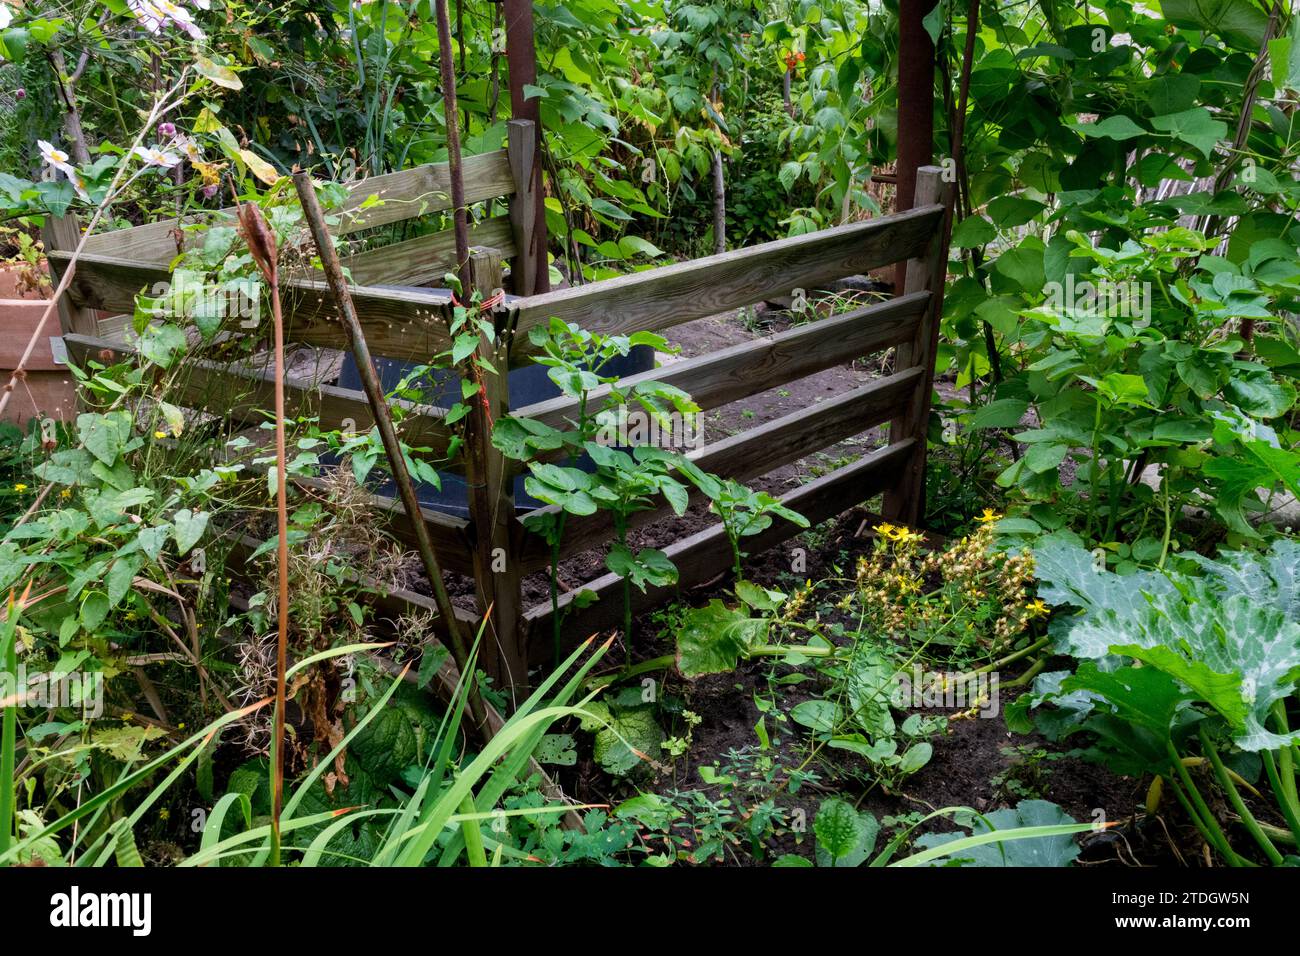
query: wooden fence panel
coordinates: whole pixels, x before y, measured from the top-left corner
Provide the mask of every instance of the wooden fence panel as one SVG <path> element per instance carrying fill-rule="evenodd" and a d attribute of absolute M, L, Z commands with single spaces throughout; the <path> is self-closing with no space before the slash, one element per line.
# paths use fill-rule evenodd
<path fill-rule="evenodd" d="M 915 440 L 910 439 L 878 450 L 851 465 L 836 470 L 805 485 L 781 498 L 782 503 L 807 517 L 814 525 L 880 493 L 896 480 L 896 472 L 910 458 Z M 678 568 L 679 580 L 675 587 L 648 587 L 645 593 L 632 589 L 633 614 L 675 597 L 675 593 L 710 581 L 731 567 L 731 547 L 720 523 L 666 547 L 665 552 Z M 578 591 L 566 592 L 559 600 L 569 645 L 599 630 L 620 625 L 622 613 L 620 576 L 608 573 L 580 589 L 594 592 L 600 599 L 583 610 L 570 609 Z M 525 614 L 530 661 L 548 660 L 551 650 L 550 602 L 531 607 Z M 765 532 L 743 539 L 746 553 L 758 553 L 802 532 L 800 528 L 779 518 Z"/>
<path fill-rule="evenodd" d="M 943 216 L 942 206 L 929 205 L 891 216 L 753 246 L 599 282 L 526 298 L 514 304 L 517 333 L 511 355 L 512 363 L 521 365 L 535 349 L 528 340 L 528 331 L 557 317 L 598 334 L 624 334 L 647 330 L 654 331 L 787 294 L 796 288 L 813 289 L 815 285 L 924 253 Z"/>

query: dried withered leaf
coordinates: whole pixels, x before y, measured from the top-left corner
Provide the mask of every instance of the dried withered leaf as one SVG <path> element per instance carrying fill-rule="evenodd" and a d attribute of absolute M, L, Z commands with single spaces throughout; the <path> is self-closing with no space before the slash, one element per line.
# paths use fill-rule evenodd
<path fill-rule="evenodd" d="M 255 261 L 261 270 L 269 276 L 274 269 L 277 259 L 277 247 L 275 237 L 260 208 L 256 203 L 241 203 L 238 207 L 238 216 L 240 224 L 240 231 Z"/>

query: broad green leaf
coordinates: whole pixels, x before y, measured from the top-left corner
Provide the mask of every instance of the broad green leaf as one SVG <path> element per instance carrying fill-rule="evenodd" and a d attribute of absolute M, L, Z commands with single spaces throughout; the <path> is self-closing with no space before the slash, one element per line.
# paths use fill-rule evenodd
<path fill-rule="evenodd" d="M 1072 865 L 1080 850 L 1073 834 L 1067 833 L 959 847 L 954 844 L 963 839 L 962 834 L 926 834 L 916 839 L 916 846 L 931 850 L 953 844 L 953 854 L 927 862 L 928 866 L 1024 867 L 1062 867 Z M 1014 809 L 1003 809 L 972 818 L 967 824 L 974 835 L 1016 830 L 1031 827 L 1077 826 L 1076 821 L 1055 804 L 1045 800 L 1024 800 Z"/>

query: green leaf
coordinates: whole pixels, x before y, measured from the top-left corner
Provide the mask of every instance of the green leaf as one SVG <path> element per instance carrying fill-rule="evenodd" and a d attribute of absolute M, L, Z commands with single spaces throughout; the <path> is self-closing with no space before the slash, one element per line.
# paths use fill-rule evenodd
<path fill-rule="evenodd" d="M 610 571 L 627 579 L 643 593 L 647 585 L 662 587 L 677 583 L 677 569 L 662 551 L 655 549 L 643 549 L 634 555 L 626 546 L 615 542 L 611 547 L 605 562 Z"/>
<path fill-rule="evenodd" d="M 706 674 L 731 672 L 751 647 L 762 643 L 767 639 L 768 623 L 765 619 L 751 617 L 745 610 L 729 608 L 720 599 L 711 599 L 707 605 L 691 610 L 686 616 L 677 636 L 677 667 L 682 675 L 691 678 Z"/>
<path fill-rule="evenodd" d="M 110 567 L 105 578 L 105 584 L 110 607 L 116 607 L 130 590 L 135 575 L 143 563 L 143 556 L 138 553 L 117 557 Z"/>
<path fill-rule="evenodd" d="M 833 702 L 820 699 L 814 699 L 800 702 L 790 710 L 790 716 L 795 722 L 816 732 L 823 732 L 827 733 L 832 732 L 839 721 L 839 709 Z"/>
<path fill-rule="evenodd" d="M 1082 123 L 1071 121 L 1066 124 L 1084 136 L 1104 138 L 1121 141 L 1148 134 L 1146 130 L 1139 126 L 1129 117 L 1121 114 L 1116 114 L 1096 123 Z"/>
<path fill-rule="evenodd" d="M 1159 131 L 1169 133 L 1172 137 L 1195 147 L 1208 159 L 1211 155 L 1217 143 L 1227 137 L 1228 129 L 1226 124 L 1213 118 L 1205 107 L 1195 107 L 1178 113 L 1154 117 L 1151 121 L 1153 127 Z"/>
<path fill-rule="evenodd" d="M 97 591 L 93 591 L 88 593 L 82 602 L 79 614 L 81 625 L 86 631 L 93 633 L 105 619 L 110 608 L 109 599 L 105 593 Z"/>
<path fill-rule="evenodd" d="M 1019 867 L 1062 867 L 1072 865 L 1080 850 L 1073 834 L 1032 837 L 976 846 L 955 847 L 951 855 L 932 860 L 925 864 L 931 866 Z M 1016 830 L 1029 827 L 1044 827 L 1077 825 L 1076 821 L 1055 804 L 1045 800 L 1027 800 L 1019 803 L 1015 809 L 1003 809 L 981 816 L 972 816 L 968 824 L 973 835 Z M 916 839 L 917 847 L 932 849 L 954 844 L 963 839 L 962 834 L 926 834 Z"/>
<path fill-rule="evenodd" d="M 1268 17 L 1259 6 L 1249 0 L 1161 0 L 1161 8 L 1166 19 L 1176 26 L 1195 29 L 1213 34 L 1236 48 L 1254 54 L 1258 53 L 1268 24 Z"/>
<path fill-rule="evenodd" d="M 982 247 L 997 238 L 997 230 L 991 222 L 982 216 L 976 215 L 965 218 L 953 228 L 951 242 L 952 247 L 957 249 Z"/>
<path fill-rule="evenodd" d="M 1017 399 L 1000 399 L 989 403 L 978 410 L 971 418 L 970 427 L 974 429 L 1007 428 L 1019 426 L 1029 406 L 1028 401 Z"/>
<path fill-rule="evenodd" d="M 156 324 L 146 327 L 140 336 L 137 347 L 144 357 L 163 368 L 169 368 L 175 359 L 177 353 L 186 350 L 187 343 L 184 332 L 173 324 Z"/>
<path fill-rule="evenodd" d="M 77 427 L 84 447 L 102 463 L 111 467 L 130 438 L 132 430 L 132 421 L 129 412 L 120 410 L 102 414 L 84 413 L 77 417 Z"/>
<path fill-rule="evenodd" d="M 1041 294 L 1045 284 L 1044 262 L 1043 249 L 1026 244 L 1001 254 L 994 264 L 997 271 L 1013 281 L 1024 291 L 1034 295 Z"/>
<path fill-rule="evenodd" d="M 179 554 L 183 557 L 200 540 L 206 528 L 210 515 L 206 512 L 193 512 L 189 509 L 180 509 L 173 516 L 173 535 Z"/>
<path fill-rule="evenodd" d="M 817 842 L 816 851 L 818 865 L 825 867 L 853 867 L 861 865 L 874 849 L 879 832 L 879 823 L 872 814 L 857 811 L 850 803 L 838 798 L 830 798 L 821 803 L 814 819 L 813 827 Z"/>
<path fill-rule="evenodd" d="M 594 701 L 583 706 L 587 714 L 581 717 L 581 729 L 595 731 L 593 756 L 602 769 L 615 776 L 625 776 L 638 766 L 644 757 L 653 757 L 659 753 L 666 736 L 654 717 L 653 707 L 648 705 L 627 709 L 613 709 L 603 701 Z"/>
<path fill-rule="evenodd" d="M 1043 203 L 1016 196 L 1000 196 L 988 202 L 987 209 L 989 216 L 998 227 L 1007 229 L 1026 224 L 1035 218 L 1046 208 Z"/>

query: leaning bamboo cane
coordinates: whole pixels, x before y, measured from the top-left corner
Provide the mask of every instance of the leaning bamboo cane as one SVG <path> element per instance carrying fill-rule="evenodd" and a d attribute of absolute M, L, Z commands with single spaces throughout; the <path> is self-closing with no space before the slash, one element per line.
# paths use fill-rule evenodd
<path fill-rule="evenodd" d="M 443 575 L 426 525 L 423 519 L 419 502 L 377 373 L 345 279 L 339 258 L 330 236 L 309 174 L 300 170 L 293 177 L 304 215 L 317 248 L 321 264 L 338 309 L 340 321 L 349 336 L 353 355 L 374 420 L 382 441 L 391 471 L 416 539 L 417 548 L 432 589 L 436 606 L 446 625 L 452 651 L 461 672 L 471 684 L 470 699 L 471 714 L 481 734 L 489 734 L 472 669 L 468 669 L 469 647 L 445 586 Z"/>

